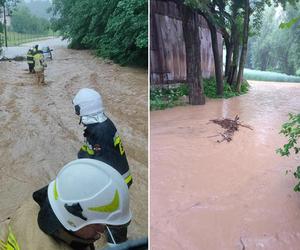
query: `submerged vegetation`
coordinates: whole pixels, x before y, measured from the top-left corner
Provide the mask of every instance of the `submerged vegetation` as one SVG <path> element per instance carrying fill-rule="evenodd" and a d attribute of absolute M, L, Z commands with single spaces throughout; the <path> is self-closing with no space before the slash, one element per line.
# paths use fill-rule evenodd
<path fill-rule="evenodd" d="M 186 105 L 188 102 L 189 88 L 187 84 L 178 84 L 174 86 L 167 85 L 169 87 L 153 87 L 150 91 L 150 110 L 159 110 L 181 105 Z M 249 89 L 249 85 L 245 80 L 241 86 L 241 91 L 240 93 L 234 90 L 229 84 L 225 83 L 224 86 L 224 92 L 222 96 L 218 96 L 216 93 L 216 82 L 214 78 L 209 79 L 204 79 L 204 93 L 206 97 L 213 98 L 229 98 L 247 93 Z"/>
<path fill-rule="evenodd" d="M 186 99 L 189 92 L 188 86 L 185 84 L 179 84 L 181 85 L 177 85 L 174 87 L 162 87 L 164 88 L 155 87 L 150 90 L 150 110 L 159 110 L 168 108 L 180 105 L 185 105 L 186 103 Z"/>
<path fill-rule="evenodd" d="M 242 86 L 241 84 L 241 89 L 240 93 L 234 89 L 235 88 L 231 86 L 227 83 L 224 83 L 224 91 L 222 96 L 217 95 L 216 90 L 216 82 L 214 78 L 209 78 L 211 79 L 204 79 L 204 92 L 206 97 L 213 98 L 225 98 L 225 99 L 241 95 L 247 93 L 249 89 L 249 83 L 248 85 L 247 81 L 243 81 Z"/>

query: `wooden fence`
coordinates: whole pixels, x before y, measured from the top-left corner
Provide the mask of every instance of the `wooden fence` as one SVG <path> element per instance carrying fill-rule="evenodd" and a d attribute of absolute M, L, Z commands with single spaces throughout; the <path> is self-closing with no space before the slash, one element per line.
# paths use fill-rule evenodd
<path fill-rule="evenodd" d="M 182 82 L 186 82 L 186 65 L 185 44 L 183 34 L 181 16 L 179 5 L 180 3 L 170 0 L 150 0 L 150 6 L 151 10 L 150 15 L 150 80 L 151 85 L 160 84 L 166 84 Z M 202 75 L 204 78 L 208 78 L 214 75 L 214 62 L 211 41 L 210 31 L 204 18 L 200 14 L 198 19 L 201 43 L 201 59 Z M 221 35 L 218 31 L 218 36 L 219 50 L 222 58 L 222 48 L 223 40 Z"/>

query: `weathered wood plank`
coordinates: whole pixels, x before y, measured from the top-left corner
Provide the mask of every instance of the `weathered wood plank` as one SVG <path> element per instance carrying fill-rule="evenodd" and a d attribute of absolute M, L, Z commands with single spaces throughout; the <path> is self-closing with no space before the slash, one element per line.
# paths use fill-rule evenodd
<path fill-rule="evenodd" d="M 151 0 L 150 5 L 151 9 L 150 22 L 150 35 L 151 39 L 150 44 L 150 80 L 151 84 L 165 84 L 182 82 L 186 82 L 186 61 L 185 46 L 183 34 L 180 9 L 176 0 Z M 201 45 L 201 60 L 202 74 L 204 78 L 208 78 L 214 75 L 214 63 L 210 33 L 205 19 L 199 15 L 199 22 Z M 219 47 L 222 56 L 223 39 L 219 32 L 218 35 Z"/>

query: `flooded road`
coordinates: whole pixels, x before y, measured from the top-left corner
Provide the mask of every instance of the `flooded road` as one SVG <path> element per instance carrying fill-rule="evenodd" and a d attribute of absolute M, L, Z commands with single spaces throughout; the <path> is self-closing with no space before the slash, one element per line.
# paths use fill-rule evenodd
<path fill-rule="evenodd" d="M 27 43 L 23 44 L 19 46 L 11 47 L 3 47 L 1 52 L 0 55 L 0 61 L 2 58 L 11 59 L 12 59 L 18 56 L 21 56 L 26 57 L 29 48 L 33 48 L 36 44 L 38 44 L 40 49 L 41 49 L 48 46 L 51 48 L 60 47 L 67 47 L 68 43 L 66 40 L 61 40 L 61 38 L 51 38 L 53 39 L 48 39 Z"/>
<path fill-rule="evenodd" d="M 286 170 L 294 170 L 299 164 L 299 156 L 292 155 L 288 158 L 283 158 L 275 154 L 276 149 L 286 143 L 286 139 L 278 133 L 282 123 L 288 119 L 288 112 L 300 112 L 300 84 L 286 83 L 268 83 L 251 81 L 252 88 L 248 94 L 227 100 L 208 100 L 206 105 L 181 107 L 151 112 L 150 116 L 151 122 L 151 190 L 151 235 L 152 249 L 193 250 L 224 250 L 243 249 L 294 250 L 299 249 L 300 241 L 300 194 L 293 191 L 296 180 L 291 174 L 285 175 Z M 233 119 L 237 113 L 243 123 L 252 126 L 253 130 L 241 127 L 234 135 L 231 142 L 216 143 L 217 139 L 223 139 L 215 135 L 225 130 L 208 120 L 225 117 Z"/>
<path fill-rule="evenodd" d="M 57 46 L 56 41 L 50 40 L 43 43 L 52 47 L 54 61 L 48 61 L 48 66 L 45 72 L 46 86 L 36 86 L 34 76 L 28 73 L 28 67 L 26 62 L 0 62 L 0 125 L 1 129 L 0 160 L 0 221 L 4 220 L 9 216 L 26 200 L 30 199 L 32 192 L 45 185 L 54 178 L 61 167 L 77 157 L 77 153 L 83 142 L 83 125 L 78 125 L 79 119 L 74 113 L 72 102 L 73 97 L 81 87 L 87 87 L 94 88 L 102 94 L 107 114 L 114 122 L 120 133 L 126 152 L 134 180 L 130 191 L 131 197 L 131 207 L 133 211 L 133 220 L 129 228 L 129 237 L 143 236 L 147 234 L 147 182 L 147 135 L 148 131 L 147 122 L 147 74 L 146 70 L 119 66 L 95 57 L 88 51 L 79 51 L 66 49 L 64 45 Z M 40 41 L 33 44 L 42 44 Z"/>

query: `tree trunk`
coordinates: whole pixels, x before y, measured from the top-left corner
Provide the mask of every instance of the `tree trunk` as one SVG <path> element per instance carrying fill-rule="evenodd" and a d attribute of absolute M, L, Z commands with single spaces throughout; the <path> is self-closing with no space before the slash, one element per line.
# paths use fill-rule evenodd
<path fill-rule="evenodd" d="M 228 80 L 229 71 L 232 60 L 233 46 L 233 45 L 230 41 L 230 37 L 228 33 L 224 28 L 222 31 L 223 38 L 225 43 L 226 50 L 226 54 L 225 71 L 225 76 Z"/>
<path fill-rule="evenodd" d="M 236 18 L 237 20 L 237 8 L 234 8 L 233 11 L 233 23 L 231 27 L 231 34 L 230 43 L 233 49 L 233 58 L 229 68 L 228 76 L 227 81 L 228 82 L 231 87 L 235 81 L 236 82 L 237 67 L 238 63 L 239 49 L 239 39 L 240 39 L 238 31 L 237 23 Z"/>
<path fill-rule="evenodd" d="M 267 69 L 268 64 L 269 60 L 270 56 L 269 58 L 268 52 L 263 53 L 261 54 L 262 60 L 260 67 L 261 72 L 262 71 L 266 71 Z"/>
<path fill-rule="evenodd" d="M 197 21 L 197 16 L 198 14 L 193 11 L 188 7 L 182 5 L 183 21 L 183 33 L 185 42 L 186 56 L 187 80 L 188 85 L 189 83 L 189 103 L 192 105 L 200 105 L 205 104 L 205 100 L 203 84 L 202 75 L 201 64 L 200 47 L 201 43 L 199 33 L 199 27 Z"/>
<path fill-rule="evenodd" d="M 218 45 L 217 31 L 217 27 L 214 25 L 212 20 L 207 16 L 203 16 L 207 22 L 208 24 L 211 35 L 212 45 L 213 52 L 214 58 L 215 71 L 216 81 L 216 92 L 218 96 L 222 96 L 224 88 L 223 83 L 222 63 L 220 56 Z"/>
<path fill-rule="evenodd" d="M 244 67 L 245 63 L 247 54 L 248 36 L 249 34 L 249 27 L 250 9 L 249 0 L 245 0 L 245 10 L 244 19 L 243 38 L 243 45 L 240 59 L 238 76 L 237 79 L 236 89 L 239 93 L 241 89 Z"/>
<path fill-rule="evenodd" d="M 227 40 L 224 39 L 225 43 L 226 51 L 225 73 L 225 77 L 228 79 L 230 68 L 230 66 L 232 62 L 233 46 L 233 44 L 229 42 L 231 41 L 229 39 Z"/>
<path fill-rule="evenodd" d="M 232 41 L 233 47 L 233 59 L 230 67 L 228 81 L 229 85 L 231 85 L 231 86 L 236 82 L 237 70 L 238 61 L 239 53 L 239 36 L 237 32 L 236 32 L 233 37 Z"/>

